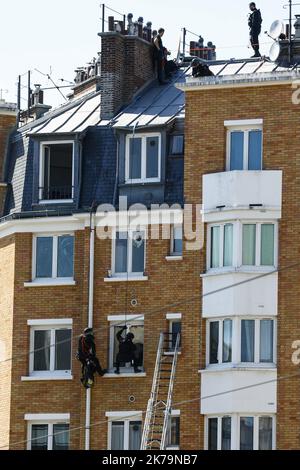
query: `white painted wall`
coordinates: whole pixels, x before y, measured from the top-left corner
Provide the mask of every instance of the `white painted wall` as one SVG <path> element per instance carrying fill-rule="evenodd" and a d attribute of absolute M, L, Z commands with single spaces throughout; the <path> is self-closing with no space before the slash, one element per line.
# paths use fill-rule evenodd
<path fill-rule="evenodd" d="M 281 211 L 282 171 L 227 171 L 227 172 L 207 174 L 203 176 L 203 200 L 204 220 L 206 211 L 216 211 L 216 206 L 226 206 L 221 212 L 232 209 L 236 210 L 244 208 L 249 209 L 249 204 L 263 204 L 264 208 L 274 210 Z"/>
<path fill-rule="evenodd" d="M 276 413 L 277 369 L 263 370 L 256 369 L 252 371 L 249 367 L 246 371 L 245 369 L 209 371 L 207 370 L 201 372 L 201 399 L 200 410 L 201 414 L 260 413 Z M 250 385 L 252 386 L 243 390 L 233 391 Z M 270 381 L 272 382 L 261 385 L 253 386 L 253 384 L 259 384 Z"/>
<path fill-rule="evenodd" d="M 266 276 L 257 278 L 262 273 L 244 273 L 235 272 L 223 274 L 204 275 L 203 280 L 202 316 L 206 318 L 225 316 L 247 315 L 260 316 L 269 315 L 276 316 L 278 311 L 278 301 L 277 297 L 278 287 L 278 272 L 272 273 Z M 238 285 L 237 284 L 244 281 L 248 281 L 254 278 L 258 279 Z M 222 288 L 221 292 L 215 292 Z M 233 285 L 235 287 L 228 287 Z M 206 294 L 213 293 L 210 295 Z"/>

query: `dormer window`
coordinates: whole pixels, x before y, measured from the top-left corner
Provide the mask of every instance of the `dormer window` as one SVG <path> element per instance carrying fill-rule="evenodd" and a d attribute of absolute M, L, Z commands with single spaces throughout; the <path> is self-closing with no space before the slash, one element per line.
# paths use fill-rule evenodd
<path fill-rule="evenodd" d="M 150 134 L 139 134 L 135 136 L 127 136 L 126 145 L 126 164 L 125 177 L 126 183 L 140 183 L 159 182 L 161 175 L 161 135 L 152 133 Z"/>
<path fill-rule="evenodd" d="M 56 202 L 67 201 L 71 202 L 73 200 L 74 192 L 74 146 L 72 141 L 60 141 L 58 142 L 45 142 L 41 144 L 40 161 L 39 190 L 39 200 L 45 202 L 52 201 Z"/>
<path fill-rule="evenodd" d="M 170 154 L 173 155 L 183 155 L 184 153 L 184 136 L 181 134 L 177 134 L 179 135 L 172 135 L 170 138 Z"/>

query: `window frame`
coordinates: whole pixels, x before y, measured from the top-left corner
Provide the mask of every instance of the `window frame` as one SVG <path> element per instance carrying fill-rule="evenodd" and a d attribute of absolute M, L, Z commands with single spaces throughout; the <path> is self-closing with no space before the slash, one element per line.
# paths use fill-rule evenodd
<path fill-rule="evenodd" d="M 277 318 L 273 316 L 264 315 L 260 317 L 256 316 L 238 316 L 232 317 L 226 316 L 207 319 L 206 326 L 206 368 L 209 369 L 232 368 L 232 366 L 237 364 L 242 367 L 247 367 L 251 368 L 255 367 L 264 368 L 272 368 L 276 367 L 277 361 Z M 241 346 L 241 330 L 242 320 L 254 320 L 254 362 L 241 362 L 241 356 L 242 349 Z M 273 362 L 264 362 L 260 361 L 260 351 L 261 349 L 260 338 L 261 320 L 269 320 L 273 321 Z M 226 320 L 232 320 L 232 341 L 231 362 L 223 362 L 223 322 Z M 210 323 L 217 322 L 219 323 L 218 347 L 218 363 L 210 363 Z"/>
<path fill-rule="evenodd" d="M 74 281 L 75 257 L 75 232 L 63 232 L 55 233 L 37 233 L 33 234 L 32 247 L 32 281 L 42 281 L 46 283 L 54 280 L 59 281 L 70 282 Z M 73 237 L 73 277 L 57 277 L 58 252 L 58 238 L 65 235 Z M 52 277 L 36 277 L 37 250 L 37 238 L 49 238 L 53 238 L 52 255 Z"/>
<path fill-rule="evenodd" d="M 119 227 L 118 229 L 113 229 L 112 246 L 112 277 L 120 278 L 135 277 L 142 277 L 143 279 L 146 267 L 147 239 L 147 228 L 141 226 L 139 230 L 137 228 L 131 229 Z M 144 272 L 132 272 L 132 247 L 133 233 L 138 231 L 144 233 Z M 116 248 L 117 234 L 122 232 L 127 232 L 127 271 L 122 273 L 116 271 Z"/>
<path fill-rule="evenodd" d="M 253 418 L 253 450 L 258 450 L 259 446 L 259 419 L 261 418 L 268 417 L 272 418 L 272 450 L 276 450 L 276 415 L 272 413 L 253 413 L 248 413 L 214 414 L 209 415 L 205 415 L 205 450 L 209 450 L 208 448 L 209 428 L 209 419 L 217 419 L 217 450 L 221 450 L 222 438 L 222 418 L 231 417 L 231 450 L 240 450 L 240 419 L 245 417 L 249 417 Z"/>
<path fill-rule="evenodd" d="M 144 339 L 143 347 L 144 345 L 143 352 L 143 365 L 138 367 L 144 372 L 145 352 L 145 328 L 144 319 L 143 315 L 139 316 L 140 315 L 131 315 L 133 316 L 128 315 L 126 316 L 120 315 L 118 320 L 110 320 L 110 317 L 108 317 L 109 325 L 109 358 L 108 365 L 109 373 L 114 373 L 115 366 L 114 365 L 114 343 L 115 339 L 114 332 L 115 327 L 119 326 L 123 326 L 126 319 L 126 326 L 144 326 L 144 334 L 143 341 Z M 132 367 L 126 368 L 128 367 L 120 367 L 120 376 L 129 374 L 135 375 Z M 134 319 L 137 318 L 137 320 Z"/>
<path fill-rule="evenodd" d="M 126 134 L 125 153 L 125 184 L 144 183 L 161 182 L 161 173 L 162 147 L 162 143 L 161 133 L 157 132 L 153 132 L 151 133 L 138 133 L 134 135 L 130 134 Z M 158 176 L 153 178 L 146 178 L 147 153 L 147 139 L 152 137 L 158 137 Z M 129 156 L 130 152 L 130 140 L 135 138 L 141 138 L 141 178 L 130 179 L 130 160 Z"/>
<path fill-rule="evenodd" d="M 207 224 L 207 244 L 206 255 L 207 265 L 206 270 L 210 273 L 217 273 L 240 270 L 248 272 L 259 271 L 268 271 L 276 269 L 278 265 L 278 229 L 279 225 L 277 220 L 270 220 L 264 219 L 260 220 L 254 219 L 241 219 L 237 221 L 232 220 L 216 222 Z M 274 265 L 261 265 L 261 225 L 274 225 Z M 243 225 L 256 225 L 255 265 L 243 265 Z M 229 225 L 233 225 L 233 243 L 232 266 L 224 266 L 224 241 L 225 225 Z M 218 267 L 212 268 L 211 265 L 212 260 L 211 253 L 212 244 L 211 235 L 211 227 L 220 227 L 219 252 L 219 262 L 222 264 Z"/>
<path fill-rule="evenodd" d="M 72 203 L 74 200 L 75 168 L 75 144 L 74 140 L 54 140 L 49 141 L 44 141 L 40 142 L 39 165 L 39 179 L 38 198 L 39 204 L 51 204 L 68 203 Z M 62 144 L 72 144 L 72 199 L 43 199 L 44 180 L 45 162 L 45 148 L 51 145 L 59 145 Z"/>
<path fill-rule="evenodd" d="M 47 425 L 48 427 L 48 432 L 47 430 L 48 437 L 47 446 L 47 450 L 53 450 L 53 429 L 54 425 L 59 424 L 68 424 L 69 426 L 69 439 L 68 450 L 70 450 L 70 419 L 66 419 L 62 418 L 60 419 L 32 419 L 27 421 L 27 450 L 31 450 L 32 428 L 33 425 Z"/>
<path fill-rule="evenodd" d="M 172 419 L 178 419 L 179 421 L 179 444 L 177 445 L 171 445 L 166 444 L 166 450 L 180 450 L 180 424 L 181 426 L 180 417 L 180 410 L 174 410 L 171 410 L 170 423 L 168 426 L 167 432 L 167 436 L 166 441 L 168 443 L 170 438 L 171 432 L 171 427 L 170 429 Z"/>
<path fill-rule="evenodd" d="M 125 412 L 119 411 L 121 412 L 110 412 L 106 413 L 108 420 L 107 450 L 111 450 L 112 438 L 112 422 L 124 422 L 124 440 L 123 442 L 124 446 L 124 450 L 129 450 L 129 430 L 130 422 L 139 421 L 141 422 L 141 428 L 143 431 L 143 425 L 142 412 L 139 411 L 135 412 Z"/>
<path fill-rule="evenodd" d="M 46 322 L 39 324 L 35 323 L 30 325 L 30 337 L 29 372 L 29 377 L 50 378 L 67 378 L 72 376 L 72 322 L 60 323 L 54 323 L 52 321 L 46 324 Z M 34 352 L 35 351 L 34 338 L 35 331 L 50 331 L 50 366 L 49 370 L 41 371 L 34 371 Z M 55 332 L 62 329 L 66 330 L 71 330 L 71 342 L 70 365 L 70 370 L 55 370 L 55 360 L 56 356 L 55 351 Z"/>
<path fill-rule="evenodd" d="M 169 135 L 169 156 L 174 157 L 178 156 L 182 156 L 184 155 L 185 145 L 185 138 L 184 133 L 180 133 L 178 132 Z M 182 137 L 183 139 L 182 148 L 182 152 L 178 153 L 174 153 L 172 152 L 173 146 L 173 139 L 177 137 Z"/>
<path fill-rule="evenodd" d="M 183 247 L 184 239 L 183 228 L 183 224 L 173 224 L 171 227 L 170 247 L 170 256 L 178 257 L 182 257 L 183 256 Z M 175 229 L 178 229 L 176 228 L 181 228 L 182 232 L 182 251 L 180 252 L 178 252 L 174 251 L 175 245 L 174 247 L 175 241 Z"/>
<path fill-rule="evenodd" d="M 239 124 L 225 125 L 226 129 L 226 171 L 263 171 L 263 136 L 264 138 L 263 129 L 263 124 L 253 124 L 244 122 L 246 124 Z M 230 170 L 231 148 L 231 132 L 244 132 L 244 143 L 243 166 L 242 170 Z M 260 130 L 262 134 L 261 159 L 261 170 L 248 170 L 249 164 L 249 133 L 252 131 L 257 131 Z"/>

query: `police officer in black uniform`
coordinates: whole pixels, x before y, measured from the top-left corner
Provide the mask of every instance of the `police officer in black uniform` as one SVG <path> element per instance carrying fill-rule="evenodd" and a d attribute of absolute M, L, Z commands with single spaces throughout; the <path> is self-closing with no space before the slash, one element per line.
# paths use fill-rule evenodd
<path fill-rule="evenodd" d="M 119 343 L 119 351 L 116 358 L 116 368 L 115 373 L 120 375 L 120 364 L 122 363 L 133 362 L 134 370 L 135 373 L 143 372 L 138 368 L 138 363 L 137 358 L 135 353 L 136 351 L 136 346 L 133 342 L 134 337 L 133 333 L 127 333 L 125 338 L 121 335 L 127 328 L 126 324 L 117 334 L 116 336 Z"/>
<path fill-rule="evenodd" d="M 261 55 L 259 51 L 259 36 L 261 32 L 261 29 L 262 19 L 260 10 L 256 8 L 256 4 L 254 2 L 250 2 L 249 7 L 252 13 L 250 14 L 249 18 L 248 23 L 250 30 L 250 41 L 253 49 L 255 53 L 253 57 L 261 57 Z"/>

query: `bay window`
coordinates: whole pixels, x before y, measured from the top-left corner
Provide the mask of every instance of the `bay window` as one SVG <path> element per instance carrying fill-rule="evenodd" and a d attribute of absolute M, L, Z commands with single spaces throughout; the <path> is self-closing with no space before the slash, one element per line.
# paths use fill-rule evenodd
<path fill-rule="evenodd" d="M 127 136 L 126 142 L 125 173 L 125 181 L 128 183 L 151 182 L 159 182 L 161 174 L 161 134 L 149 133 L 151 134 L 137 134 L 134 136 Z"/>
<path fill-rule="evenodd" d="M 233 224 L 229 223 L 223 224 L 215 225 L 211 226 L 211 235 L 210 239 L 211 243 L 210 260 L 210 268 L 217 268 L 231 266 L 233 265 Z"/>

